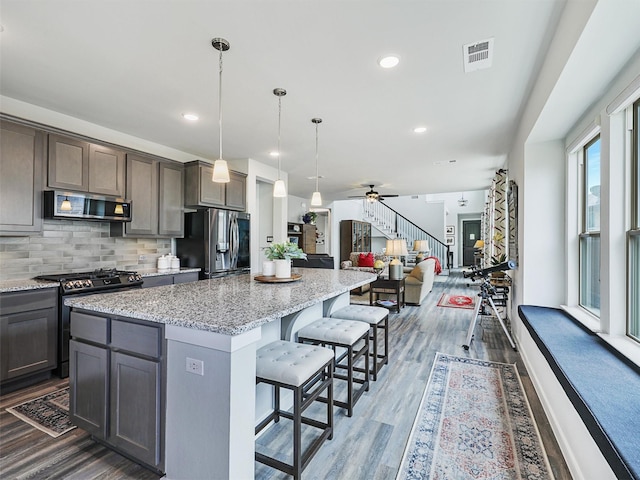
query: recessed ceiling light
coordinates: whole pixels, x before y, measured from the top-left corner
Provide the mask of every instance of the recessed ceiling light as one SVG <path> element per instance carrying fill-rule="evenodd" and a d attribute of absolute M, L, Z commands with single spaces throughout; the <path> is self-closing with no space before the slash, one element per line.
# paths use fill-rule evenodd
<path fill-rule="evenodd" d="M 185 120 L 192 121 L 196 121 L 199 119 L 198 115 L 191 113 L 183 113 L 182 116 Z"/>
<path fill-rule="evenodd" d="M 272 157 L 277 157 L 279 156 L 279 152 L 275 151 L 273 151 L 268 154 Z"/>
<path fill-rule="evenodd" d="M 311 180 L 315 180 L 316 178 L 315 174 L 314 176 L 308 176 L 307 179 Z M 318 175 L 318 179 L 322 179 L 326 177 L 322 175 Z"/>
<path fill-rule="evenodd" d="M 383 68 L 392 68 L 398 65 L 400 58 L 396 55 L 386 55 L 384 56 L 379 58 L 378 60 L 378 64 Z"/>
<path fill-rule="evenodd" d="M 413 129 L 414 133 L 425 133 L 427 130 L 427 128 L 423 126 L 418 126 L 420 127 L 416 127 Z"/>

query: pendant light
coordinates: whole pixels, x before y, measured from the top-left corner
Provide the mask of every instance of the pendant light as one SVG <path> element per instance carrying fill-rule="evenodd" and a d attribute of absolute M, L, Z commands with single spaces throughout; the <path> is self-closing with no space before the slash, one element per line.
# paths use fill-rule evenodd
<path fill-rule="evenodd" d="M 468 200 L 464 199 L 464 194 L 463 192 L 460 199 L 458 199 L 458 203 L 460 207 L 464 207 L 468 204 Z"/>
<path fill-rule="evenodd" d="M 227 163 L 222 156 L 222 75 L 223 67 L 222 56 L 222 52 L 229 50 L 230 46 L 229 42 L 222 38 L 214 38 L 212 41 L 212 46 L 219 51 L 219 90 L 218 94 L 219 100 L 219 158 L 214 163 L 212 181 L 218 183 L 226 183 L 230 182 L 230 178 Z"/>
<path fill-rule="evenodd" d="M 281 171 L 281 155 L 280 146 L 281 124 L 281 100 L 284 95 L 286 95 L 286 90 L 282 88 L 277 88 L 272 91 L 278 98 L 278 167 L 278 180 L 274 183 L 273 196 L 278 198 L 282 198 L 287 196 L 286 187 L 284 181 L 280 179 Z"/>
<path fill-rule="evenodd" d="M 60 207 L 60 211 L 70 211 L 72 210 L 72 206 L 70 200 L 69 202 L 68 196 L 65 196 L 65 198 L 61 203 Z"/>
<path fill-rule="evenodd" d="M 315 178 L 316 182 L 315 187 L 311 200 L 311 206 L 318 207 L 322 205 L 322 201 L 321 194 L 318 187 L 319 178 L 318 161 L 318 125 L 322 122 L 322 118 L 313 118 L 311 121 L 315 124 L 316 132 L 316 154 L 315 159 L 316 173 Z"/>

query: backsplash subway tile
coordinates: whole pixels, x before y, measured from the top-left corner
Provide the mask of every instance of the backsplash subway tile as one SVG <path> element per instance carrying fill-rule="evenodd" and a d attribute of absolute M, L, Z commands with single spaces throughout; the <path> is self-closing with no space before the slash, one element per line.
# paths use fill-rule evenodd
<path fill-rule="evenodd" d="M 115 237 L 109 237 L 109 223 L 68 220 L 44 220 L 42 235 L 26 237 L 0 237 L 0 281 L 25 279 L 44 274 L 88 271 L 100 268 L 116 268 L 124 270 L 139 270 L 155 268 L 158 257 L 171 252 L 171 239 L 139 239 Z M 144 260 L 140 260 L 140 256 L 144 256 Z"/>

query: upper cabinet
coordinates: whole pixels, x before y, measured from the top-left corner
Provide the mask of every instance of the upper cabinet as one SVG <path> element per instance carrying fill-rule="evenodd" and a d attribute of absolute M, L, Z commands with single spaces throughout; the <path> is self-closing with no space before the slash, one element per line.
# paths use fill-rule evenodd
<path fill-rule="evenodd" d="M 125 192 L 125 155 L 123 151 L 101 145 L 91 143 L 78 139 L 50 133 L 49 138 L 48 173 L 47 187 L 123 197 Z"/>
<path fill-rule="evenodd" d="M 131 202 L 132 221 L 123 224 L 111 223 L 111 234 L 118 236 L 169 238 L 183 236 L 184 229 L 183 170 L 182 164 L 162 160 L 157 158 L 133 154 L 127 154 L 126 162 L 127 168 L 126 196 Z"/>
<path fill-rule="evenodd" d="M 230 183 L 216 183 L 212 181 L 213 169 L 213 165 L 202 161 L 193 161 L 185 164 L 185 206 L 190 208 L 207 207 L 220 207 L 232 210 L 244 211 L 246 208 L 246 175 L 240 172 L 230 171 Z"/>
<path fill-rule="evenodd" d="M 42 131 L 5 121 L 0 121 L 0 200 L 0 235 L 27 235 L 42 232 L 42 169 L 46 135 Z"/>

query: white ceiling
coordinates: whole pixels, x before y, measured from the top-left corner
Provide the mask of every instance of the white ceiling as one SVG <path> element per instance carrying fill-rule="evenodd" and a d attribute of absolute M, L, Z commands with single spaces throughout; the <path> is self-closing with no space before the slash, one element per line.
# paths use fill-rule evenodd
<path fill-rule="evenodd" d="M 320 117 L 320 188 L 325 199 L 339 199 L 367 191 L 359 184 L 375 183 L 381 193 L 410 194 L 477 190 L 486 188 L 497 169 L 503 166 L 522 107 L 564 1 L 557 0 L 285 1 L 124 0 L 76 1 L 1 0 L 0 94 L 192 154 L 194 158 L 218 158 L 218 52 L 210 46 L 212 37 L 224 37 L 232 46 L 224 55 L 223 93 L 224 127 L 223 145 L 225 158 L 251 158 L 275 166 L 278 162 L 268 155 L 277 146 L 277 99 L 271 91 L 278 86 L 289 92 L 282 100 L 282 169 L 289 173 L 289 194 L 309 198 L 314 186 L 315 130 L 310 118 Z M 462 45 L 494 37 L 493 68 L 464 74 Z M 402 58 L 397 68 L 383 71 L 377 64 L 378 57 L 392 51 Z M 180 114 L 189 111 L 201 115 L 198 124 L 188 124 Z M 411 130 L 420 124 L 429 128 L 420 136 Z"/>

